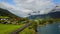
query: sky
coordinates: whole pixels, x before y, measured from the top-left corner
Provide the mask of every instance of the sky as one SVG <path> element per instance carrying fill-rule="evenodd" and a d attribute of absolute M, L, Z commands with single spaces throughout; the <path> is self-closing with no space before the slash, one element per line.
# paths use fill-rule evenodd
<path fill-rule="evenodd" d="M 28 14 L 34 15 L 41 14 L 46 14 L 50 12 L 51 10 L 55 8 L 55 6 L 60 4 L 60 0 L 0 0 L 0 8 L 6 9 L 15 14 L 22 17 L 28 17 L 29 15 Z M 37 12 L 40 11 L 40 13 Z M 35 12 L 37 13 L 32 13 Z"/>
<path fill-rule="evenodd" d="M 16 3 L 12 0 L 0 0 L 0 2 L 7 2 L 12 5 L 14 5 Z"/>
<path fill-rule="evenodd" d="M 2 2 L 7 2 L 12 5 L 14 5 L 16 3 L 12 0 L 0 0 Z M 60 0 L 53 0 L 53 3 L 57 4 L 60 3 Z"/>
<path fill-rule="evenodd" d="M 59 4 L 60 2 L 60 0 L 53 0 L 53 1 L 55 4 Z"/>

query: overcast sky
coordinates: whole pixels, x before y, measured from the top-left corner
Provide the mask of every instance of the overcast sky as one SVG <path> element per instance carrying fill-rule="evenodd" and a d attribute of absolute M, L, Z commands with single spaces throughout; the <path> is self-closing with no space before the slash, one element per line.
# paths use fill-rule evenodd
<path fill-rule="evenodd" d="M 0 0 L 0 8 L 6 9 L 15 14 L 22 17 L 28 17 L 29 15 L 28 14 L 34 15 L 41 14 L 45 14 L 49 13 L 52 9 L 54 9 L 56 5 L 59 5 L 60 6 L 59 2 L 60 4 L 60 0 Z M 40 11 L 39 13 L 37 12 Z M 37 13 L 32 13 L 35 12 Z"/>

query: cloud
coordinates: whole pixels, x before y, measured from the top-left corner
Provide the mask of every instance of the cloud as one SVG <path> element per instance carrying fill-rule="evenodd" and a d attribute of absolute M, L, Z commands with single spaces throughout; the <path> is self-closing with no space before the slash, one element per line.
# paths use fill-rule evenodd
<path fill-rule="evenodd" d="M 55 8 L 55 11 L 60 11 L 60 4 L 56 5 L 59 6 Z"/>
<path fill-rule="evenodd" d="M 15 5 L 10 5 L 10 4 L 6 2 L 7 3 L 3 2 L 0 2 L 0 8 L 6 9 L 15 14 L 22 17 L 26 17 L 30 15 L 27 14 L 32 12 L 33 11 L 26 9 L 25 9 L 21 7 L 19 7 Z"/>
<path fill-rule="evenodd" d="M 34 15 L 41 14 L 46 14 L 50 12 L 51 12 L 51 10 L 55 8 L 56 5 L 53 3 L 53 0 L 14 0 L 15 4 L 16 5 L 12 5 L 6 2 L 0 2 L 0 8 L 2 8 L 6 9 L 15 14 L 22 17 L 28 17 L 29 15 L 28 14 Z M 35 12 L 37 13 L 32 13 Z M 41 12 L 38 12 L 39 11 Z"/>
<path fill-rule="evenodd" d="M 16 6 L 22 7 L 26 9 L 31 10 L 34 12 L 35 11 L 36 12 L 40 11 L 40 14 L 45 14 L 50 12 L 50 9 L 51 11 L 53 7 L 54 9 L 55 5 L 52 1 L 53 0 L 13 0 L 16 2 Z M 46 8 L 51 7 L 48 9 Z"/>

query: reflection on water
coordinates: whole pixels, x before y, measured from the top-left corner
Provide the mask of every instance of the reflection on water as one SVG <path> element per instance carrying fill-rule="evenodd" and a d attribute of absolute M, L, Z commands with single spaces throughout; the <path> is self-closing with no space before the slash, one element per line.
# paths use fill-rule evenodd
<path fill-rule="evenodd" d="M 45 26 L 38 27 L 38 28 L 37 31 L 38 29 L 38 34 L 60 34 L 60 23 L 57 23 L 53 24 L 48 24 Z"/>

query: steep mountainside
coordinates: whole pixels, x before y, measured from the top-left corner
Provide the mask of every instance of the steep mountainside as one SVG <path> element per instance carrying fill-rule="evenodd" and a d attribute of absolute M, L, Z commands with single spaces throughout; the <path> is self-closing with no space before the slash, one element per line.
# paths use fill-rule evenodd
<path fill-rule="evenodd" d="M 57 12 L 51 12 L 47 14 L 45 14 L 39 15 L 41 14 L 37 15 L 33 15 L 29 16 L 30 19 L 34 19 L 41 18 L 48 18 L 46 17 L 53 18 L 60 18 L 60 11 L 55 11 Z"/>
<path fill-rule="evenodd" d="M 0 8 L 0 16 L 4 16 L 13 17 L 19 17 L 14 14 L 5 9 Z"/>

